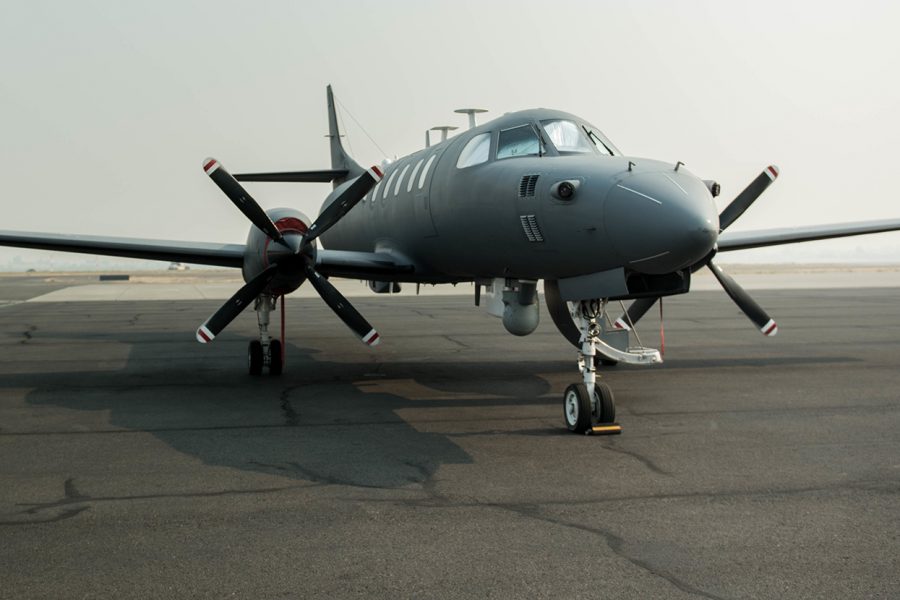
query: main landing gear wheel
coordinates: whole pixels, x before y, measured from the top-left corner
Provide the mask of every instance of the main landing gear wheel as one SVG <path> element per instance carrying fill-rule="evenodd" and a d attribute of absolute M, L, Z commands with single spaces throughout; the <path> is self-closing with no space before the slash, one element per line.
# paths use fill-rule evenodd
<path fill-rule="evenodd" d="M 574 433 L 584 433 L 591 427 L 592 421 L 592 412 L 591 399 L 586 386 L 582 383 L 568 385 L 564 395 L 564 416 L 567 428 Z"/>
<path fill-rule="evenodd" d="M 269 374 L 276 376 L 282 374 L 283 366 L 283 355 L 281 342 L 278 340 L 271 340 L 269 346 Z"/>
<path fill-rule="evenodd" d="M 258 376 L 262 374 L 264 359 L 262 344 L 259 340 L 254 340 L 249 342 L 248 347 L 248 366 L 249 374 L 253 376 Z"/>

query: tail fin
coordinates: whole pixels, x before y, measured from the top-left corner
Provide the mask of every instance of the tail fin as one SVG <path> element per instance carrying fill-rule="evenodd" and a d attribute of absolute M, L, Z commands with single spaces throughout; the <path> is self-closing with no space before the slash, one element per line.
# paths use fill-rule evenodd
<path fill-rule="evenodd" d="M 340 132 L 338 124 L 334 98 L 331 85 L 327 85 L 327 101 L 329 124 L 329 131 L 331 158 L 331 167 L 333 171 L 347 171 L 347 176 L 335 179 L 333 183 L 335 187 L 341 184 L 345 181 L 360 176 L 365 170 L 347 154 L 342 145 Z"/>

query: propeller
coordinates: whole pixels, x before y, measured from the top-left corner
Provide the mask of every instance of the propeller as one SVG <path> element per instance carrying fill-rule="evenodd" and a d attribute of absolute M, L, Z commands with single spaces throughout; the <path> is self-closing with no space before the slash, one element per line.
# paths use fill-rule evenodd
<path fill-rule="evenodd" d="M 691 267 L 691 271 L 695 272 L 704 266 L 708 267 L 729 296 L 747 316 L 760 330 L 765 336 L 773 336 L 777 334 L 778 328 L 775 322 L 736 281 L 712 261 L 715 252 L 712 253 Z M 770 165 L 751 182 L 719 215 L 720 233 L 735 222 L 772 183 L 780 173 L 776 166 Z M 630 304 L 625 313 L 614 322 L 615 327 L 628 330 L 654 305 L 658 297 L 638 298 Z"/>
<path fill-rule="evenodd" d="M 295 236 L 285 237 L 261 207 L 241 185 L 217 160 L 210 158 L 203 162 L 204 171 L 246 217 L 270 238 L 289 249 L 290 253 L 280 253 L 270 256 L 271 265 L 248 282 L 198 328 L 196 336 L 200 343 L 209 343 L 254 300 L 258 297 L 279 274 L 292 275 L 298 272 L 299 267 L 324 301 L 335 313 L 364 343 L 373 346 L 380 342 L 379 334 L 336 288 L 323 276 L 315 270 L 315 253 L 314 240 L 337 223 L 382 179 L 383 173 L 374 165 L 357 178 L 328 206 L 299 238 Z"/>

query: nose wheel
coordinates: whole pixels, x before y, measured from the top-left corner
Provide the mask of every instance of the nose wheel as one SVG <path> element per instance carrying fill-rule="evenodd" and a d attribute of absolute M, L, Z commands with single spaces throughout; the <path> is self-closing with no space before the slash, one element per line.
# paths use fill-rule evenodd
<path fill-rule="evenodd" d="M 605 435 L 617 434 L 621 433 L 621 428 L 615 421 L 615 405 L 613 392 L 607 384 L 596 380 L 595 359 L 597 354 L 595 345 L 600 338 L 601 329 L 599 320 L 603 311 L 603 305 L 599 300 L 579 302 L 577 318 L 581 332 L 581 349 L 578 356 L 578 364 L 583 376 L 583 381 L 568 386 L 563 397 L 564 422 L 568 430 L 575 433 Z"/>

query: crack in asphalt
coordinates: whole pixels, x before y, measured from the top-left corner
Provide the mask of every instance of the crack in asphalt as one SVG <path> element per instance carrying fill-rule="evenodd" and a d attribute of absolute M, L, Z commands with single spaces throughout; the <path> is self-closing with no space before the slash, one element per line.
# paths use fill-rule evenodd
<path fill-rule="evenodd" d="M 613 441 L 599 444 L 604 448 L 610 451 L 634 458 L 654 473 L 668 477 L 672 477 L 672 473 L 661 468 L 651 459 L 633 450 L 628 450 L 620 447 L 618 443 Z"/>
<path fill-rule="evenodd" d="M 33 333 L 37 330 L 37 326 L 33 325 L 29 325 L 27 329 L 22 333 L 22 339 L 18 343 L 23 345 L 28 343 L 29 341 L 33 339 Z"/>
<path fill-rule="evenodd" d="M 16 506 L 29 507 L 24 510 L 13 514 L 26 515 L 37 515 L 46 511 L 69 506 L 73 506 L 52 517 L 39 519 L 0 520 L 0 526 L 16 526 L 40 524 L 57 522 L 71 518 L 91 508 L 92 504 L 100 502 L 116 502 L 173 498 L 209 498 L 239 495 L 268 494 L 297 489 L 307 489 L 313 487 L 320 487 L 319 483 L 307 483 L 265 488 L 237 489 L 230 489 L 202 492 L 184 492 L 149 494 L 141 494 L 121 496 L 92 496 L 81 493 L 75 485 L 74 478 L 67 478 L 64 484 L 64 495 L 61 499 L 49 502 L 27 503 L 17 503 Z"/>
<path fill-rule="evenodd" d="M 490 506 L 514 513 L 527 518 L 558 526 L 585 532 L 601 537 L 609 549 L 616 555 L 649 574 L 662 579 L 684 592 L 699 597 L 715 600 L 725 600 L 724 598 L 698 588 L 655 566 L 648 561 L 628 553 L 626 549 L 626 540 L 606 529 L 573 523 L 542 513 L 539 506 L 533 505 L 494 504 Z"/>
<path fill-rule="evenodd" d="M 289 387 L 283 389 L 280 395 L 280 406 L 284 419 L 284 425 L 291 427 L 297 427 L 300 423 L 300 417 L 299 412 L 294 409 L 289 399 L 290 394 L 298 387 L 295 386 Z"/>

